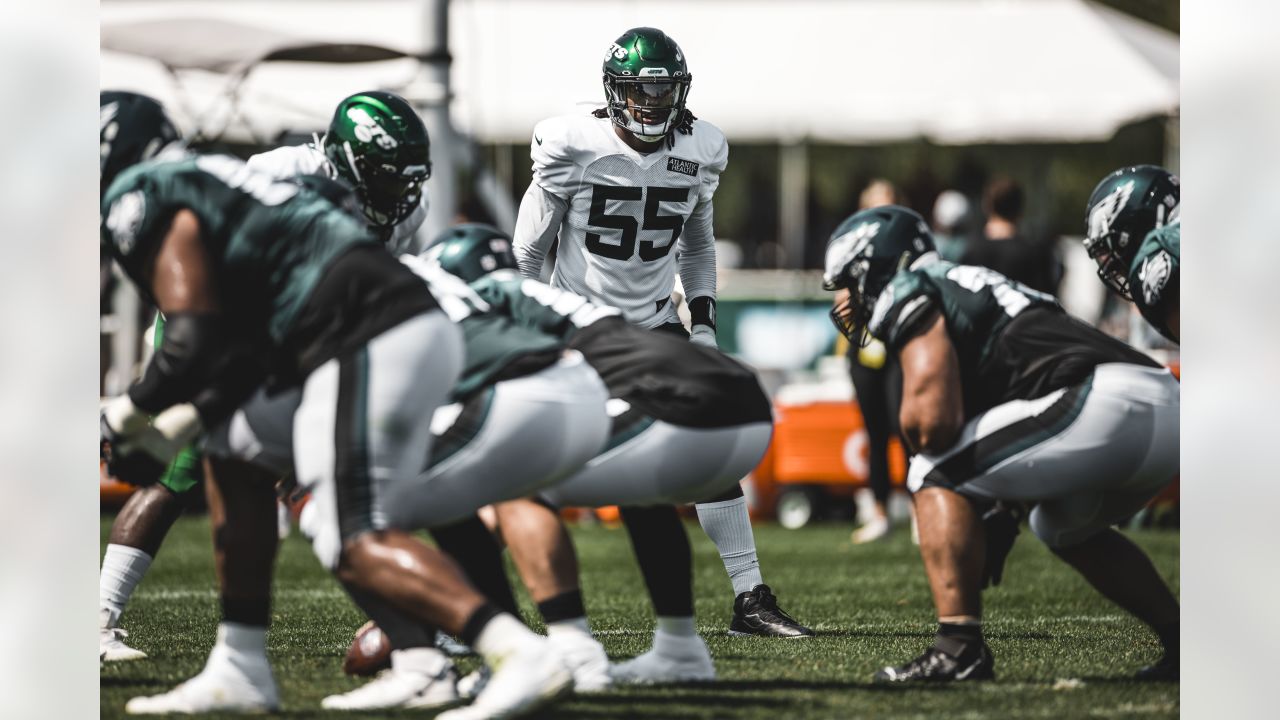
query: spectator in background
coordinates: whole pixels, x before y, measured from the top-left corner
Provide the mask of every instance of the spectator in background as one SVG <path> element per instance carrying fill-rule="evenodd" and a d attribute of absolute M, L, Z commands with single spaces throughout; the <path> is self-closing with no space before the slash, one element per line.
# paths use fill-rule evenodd
<path fill-rule="evenodd" d="M 985 266 L 1036 290 L 1057 296 L 1058 266 L 1051 247 L 1028 238 L 1021 231 L 1019 225 L 1024 212 L 1025 200 L 1022 188 L 1010 178 L 997 178 L 987 185 L 983 199 L 983 209 L 987 218 L 983 231 L 968 244 L 960 260 L 964 264 Z"/>
<path fill-rule="evenodd" d="M 934 204 L 932 213 L 933 233 L 937 250 L 942 259 L 958 263 L 965 253 L 968 242 L 971 209 L 969 200 L 959 191 L 950 189 L 940 193 Z"/>
<path fill-rule="evenodd" d="M 868 481 L 873 502 L 858 502 L 858 513 L 861 526 L 852 533 L 851 540 L 856 545 L 885 538 L 890 529 L 888 506 L 891 489 L 888 455 L 890 437 L 897 432 L 897 417 L 901 399 L 901 374 L 896 362 L 888 354 L 880 341 L 871 338 L 867 346 L 860 348 L 851 342 L 848 352 L 850 375 L 855 389 L 856 399 L 864 421 L 869 447 Z M 883 179 L 874 179 L 859 196 L 859 209 L 904 203 L 901 195 L 892 183 Z M 842 293 L 837 293 L 836 303 L 840 302 Z"/>

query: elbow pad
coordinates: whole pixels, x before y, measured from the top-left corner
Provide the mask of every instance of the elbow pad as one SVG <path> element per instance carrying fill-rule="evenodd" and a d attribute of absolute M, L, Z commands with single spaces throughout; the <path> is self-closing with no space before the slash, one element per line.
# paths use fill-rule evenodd
<path fill-rule="evenodd" d="M 153 415 L 171 406 L 195 400 L 206 425 L 217 418 L 209 416 L 225 413 L 225 405 L 244 399 L 237 397 L 229 398 L 227 392 L 214 393 L 219 399 L 211 404 L 220 408 L 208 414 L 212 388 L 234 388 L 230 395 L 247 397 L 252 388 L 265 375 L 255 370 L 261 366 L 246 342 L 231 342 L 224 316 L 207 313 L 175 313 L 165 317 L 164 337 L 142 376 L 129 390 L 129 397 L 139 409 Z"/>

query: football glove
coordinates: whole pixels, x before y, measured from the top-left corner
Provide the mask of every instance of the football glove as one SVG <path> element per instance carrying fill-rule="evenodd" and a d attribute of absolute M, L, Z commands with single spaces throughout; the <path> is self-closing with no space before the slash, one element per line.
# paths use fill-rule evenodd
<path fill-rule="evenodd" d="M 703 346 L 715 349 L 718 348 L 715 329 L 706 325 L 694 325 L 690 333 L 690 341 Z"/>
<path fill-rule="evenodd" d="M 999 585 L 1002 580 L 1005 563 L 1020 530 L 1020 523 L 1026 515 L 1026 508 L 1018 503 L 997 502 L 982 515 L 982 521 L 986 537 L 986 552 L 981 587 L 983 589 Z"/>
<path fill-rule="evenodd" d="M 167 465 L 180 450 L 191 442 L 202 430 L 200 418 L 194 407 L 189 404 L 177 405 L 166 410 L 156 417 L 153 422 L 125 395 L 109 401 L 103 408 L 100 417 L 100 457 L 106 462 L 108 474 L 122 481 L 141 486 L 153 484 L 159 480 Z"/>

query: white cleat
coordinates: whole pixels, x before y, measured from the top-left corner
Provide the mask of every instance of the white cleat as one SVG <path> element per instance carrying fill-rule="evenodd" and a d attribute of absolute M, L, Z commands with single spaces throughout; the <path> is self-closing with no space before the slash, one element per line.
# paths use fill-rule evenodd
<path fill-rule="evenodd" d="M 123 638 L 127 637 L 128 633 L 122 628 L 100 628 L 100 662 L 117 662 L 143 659 L 147 657 L 146 653 L 130 647 L 123 642 Z"/>
<path fill-rule="evenodd" d="M 547 639 L 561 656 L 573 675 L 575 693 L 598 693 L 610 689 L 612 682 L 608 657 L 602 644 L 589 634 L 576 632 L 552 633 Z"/>
<path fill-rule="evenodd" d="M 888 536 L 890 529 L 890 523 L 887 517 L 881 516 L 873 516 L 865 523 L 853 532 L 851 536 L 851 540 L 853 544 L 864 544 L 877 541 Z"/>
<path fill-rule="evenodd" d="M 655 635 L 654 647 L 647 652 L 630 660 L 611 666 L 612 680 L 619 685 L 694 682 L 712 681 L 716 678 L 715 668 L 708 649 L 702 639 L 696 635 L 687 637 L 664 634 L 660 632 Z"/>
<path fill-rule="evenodd" d="M 126 713 L 138 715 L 163 714 L 193 714 L 215 712 L 263 713 L 276 711 L 279 707 L 277 687 L 266 659 L 241 655 L 233 660 L 221 647 L 215 647 L 206 666 L 201 673 L 170 691 L 161 695 L 136 697 L 127 702 Z"/>
<path fill-rule="evenodd" d="M 489 680 L 471 705 L 448 711 L 438 716 L 437 720 L 499 720 L 521 716 L 572 691 L 573 675 L 559 654 L 545 638 L 527 641 L 503 658 L 495 666 Z"/>
<path fill-rule="evenodd" d="M 437 708 L 458 702 L 459 697 L 456 686 L 457 676 L 452 662 L 435 648 L 415 648 L 391 651 L 391 668 L 382 672 L 373 680 L 350 692 L 325 697 L 321 703 L 321 708 L 333 710 L 370 710 L 396 708 Z"/>

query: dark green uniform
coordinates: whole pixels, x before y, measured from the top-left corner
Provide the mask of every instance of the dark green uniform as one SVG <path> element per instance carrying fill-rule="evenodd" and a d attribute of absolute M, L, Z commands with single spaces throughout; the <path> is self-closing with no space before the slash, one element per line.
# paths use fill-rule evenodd
<path fill-rule="evenodd" d="M 608 387 L 611 397 L 626 400 L 639 414 L 685 427 L 706 428 L 729 427 L 772 419 L 771 406 L 752 371 L 728 356 L 673 335 L 648 331 L 627 323 L 616 308 L 594 305 L 580 296 L 520 276 L 513 271 L 498 271 L 470 283 L 475 292 L 497 312 L 512 317 L 516 322 L 562 338 L 571 349 L 579 350 Z"/>
<path fill-rule="evenodd" d="M 1165 337 L 1175 343 L 1179 341 L 1167 324 L 1167 320 L 1170 308 L 1176 308 L 1180 300 L 1180 222 L 1175 222 L 1157 229 L 1148 234 L 1140 246 L 1129 271 L 1129 286 L 1132 297 L 1143 317 Z"/>
<path fill-rule="evenodd" d="M 436 305 L 424 283 L 391 257 L 361 222 L 310 189 L 249 170 L 242 161 L 226 156 L 200 156 L 171 161 L 142 163 L 120 174 L 102 198 L 101 241 L 133 281 L 146 291 L 148 265 L 177 212 L 188 209 L 198 218 L 202 243 L 211 256 L 222 314 L 241 337 L 271 356 L 268 361 L 277 377 L 294 383 L 328 359 L 361 346 L 372 337 Z"/>
<path fill-rule="evenodd" d="M 1097 365 L 1109 362 L 1125 362 L 1158 367 L 1151 359 L 1066 313 L 1052 297 L 1023 286 L 990 269 L 939 260 L 897 273 L 877 300 L 869 327 L 871 334 L 884 342 L 895 354 L 941 312 L 958 359 L 966 419 L 995 406 L 1014 399 L 1033 399 L 1086 379 Z"/>

